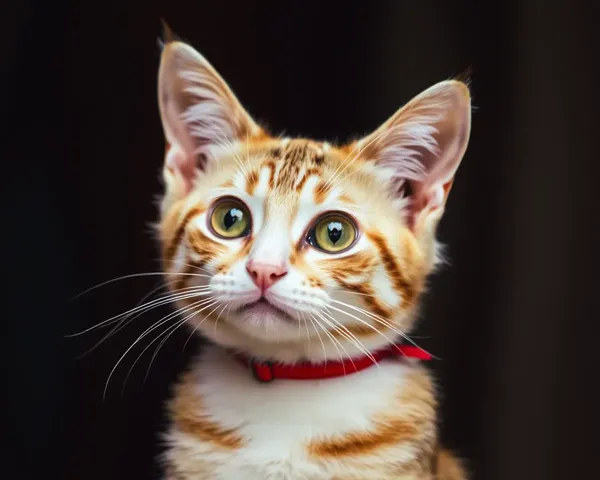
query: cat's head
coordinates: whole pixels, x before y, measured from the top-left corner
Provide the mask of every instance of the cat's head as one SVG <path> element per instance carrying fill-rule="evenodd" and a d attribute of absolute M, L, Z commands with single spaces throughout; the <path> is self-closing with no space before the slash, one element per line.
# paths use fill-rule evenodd
<path fill-rule="evenodd" d="M 371 134 L 348 145 L 336 146 L 313 140 L 272 137 L 252 119 L 214 68 L 190 46 L 175 40 L 164 45 L 159 74 L 159 104 L 167 145 L 164 168 L 165 194 L 162 201 L 160 231 L 167 280 L 189 325 L 219 344 L 286 361 L 302 358 L 320 359 L 374 349 L 394 341 L 410 330 L 427 275 L 433 270 L 437 257 L 435 234 L 458 166 L 466 150 L 470 132 L 471 108 L 468 86 L 458 81 L 443 81 L 419 94 Z"/>

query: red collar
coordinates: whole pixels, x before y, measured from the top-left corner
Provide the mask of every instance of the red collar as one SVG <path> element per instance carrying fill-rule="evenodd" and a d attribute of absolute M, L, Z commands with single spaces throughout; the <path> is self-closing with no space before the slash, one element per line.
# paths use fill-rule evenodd
<path fill-rule="evenodd" d="M 258 361 L 241 354 L 234 354 L 239 361 L 252 370 L 254 376 L 258 381 L 266 383 L 276 379 L 293 379 L 297 380 L 310 379 L 322 379 L 342 376 L 360 371 L 372 366 L 383 359 L 393 357 L 415 358 L 422 360 L 431 360 L 432 355 L 418 347 L 410 345 L 392 345 L 384 349 L 374 352 L 369 356 L 364 356 L 351 359 L 347 358 L 342 361 L 329 361 L 317 364 L 306 362 L 291 364 L 286 364 L 264 361 Z"/>

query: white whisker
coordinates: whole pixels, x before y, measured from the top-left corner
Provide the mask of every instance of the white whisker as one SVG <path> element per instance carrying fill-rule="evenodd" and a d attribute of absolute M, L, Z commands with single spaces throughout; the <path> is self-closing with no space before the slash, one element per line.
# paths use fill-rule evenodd
<path fill-rule="evenodd" d="M 231 303 L 227 303 L 219 313 L 215 321 L 214 332 L 215 330 L 215 336 L 216 334 L 218 322 L 221 316 L 227 307 L 231 305 Z M 209 315 L 213 313 L 215 311 L 213 310 Z"/>
<path fill-rule="evenodd" d="M 120 321 L 118 326 L 114 329 L 114 333 L 116 333 L 128 325 L 136 319 L 148 311 L 149 310 L 144 310 L 139 312 L 134 316 L 126 323 L 122 324 L 123 321 Z M 200 290 L 196 292 L 199 295 L 194 295 L 189 298 L 194 298 L 202 296 L 206 294 L 209 290 Z M 173 303 L 180 299 L 174 295 L 169 297 Z M 159 298 L 166 299 L 166 295 Z M 187 294 L 192 293 L 191 291 L 187 291 Z M 175 290 L 176 293 L 179 290 Z M 166 305 L 162 304 L 158 306 Z"/>
<path fill-rule="evenodd" d="M 141 311 L 145 312 L 163 305 L 184 299 L 198 297 L 209 293 L 211 292 L 199 291 L 197 292 L 188 292 L 180 294 L 172 295 L 167 298 L 163 297 L 150 301 L 143 305 L 136 307 L 114 316 L 84 330 L 75 334 L 65 335 L 69 338 L 80 336 L 86 333 L 109 324 L 125 316 L 134 314 Z"/>
<path fill-rule="evenodd" d="M 398 330 L 395 325 L 386 319 L 373 313 L 369 311 L 356 306 L 339 301 L 334 299 L 333 302 L 347 307 L 353 310 L 363 314 L 369 318 L 374 320 L 383 325 L 391 330 L 395 333 L 404 337 L 405 335 L 402 331 Z"/>
<path fill-rule="evenodd" d="M 108 386 L 112 377 L 118 366 L 128 353 L 134 348 L 136 344 L 152 331 L 169 321 L 172 318 L 179 314 L 197 306 L 203 302 L 211 301 L 213 299 L 203 299 L 188 306 L 177 310 L 173 312 L 157 322 L 152 326 L 147 328 L 133 343 L 123 354 L 116 363 L 109 375 L 104 389 L 103 398 L 105 398 Z"/>
<path fill-rule="evenodd" d="M 334 324 L 334 328 L 349 341 L 356 346 L 356 348 L 373 361 L 373 363 L 378 364 L 375 358 L 372 354 L 356 336 L 350 332 L 348 328 L 335 318 L 330 312 L 326 310 L 322 310 L 321 314 L 328 317 Z"/>
<path fill-rule="evenodd" d="M 121 391 L 121 395 L 122 397 L 127 383 L 132 372 L 135 366 L 140 359 L 147 350 L 159 339 L 172 329 L 175 328 L 175 329 L 184 324 L 187 318 L 187 317 L 181 320 L 180 320 L 173 325 L 169 326 L 147 345 L 138 356 L 137 356 L 129 370 L 124 380 L 123 385 Z"/>
<path fill-rule="evenodd" d="M 325 366 L 327 362 L 327 352 L 325 346 L 325 345 L 319 332 L 319 329 L 315 323 L 315 321 L 314 317 L 310 314 L 309 313 L 309 318 L 316 332 L 322 346 L 324 358 L 325 360 Z"/>
<path fill-rule="evenodd" d="M 349 358 L 356 371 L 356 367 L 352 358 L 344 347 L 342 343 L 337 339 L 335 337 L 332 333 L 325 329 L 326 332 L 334 343 L 334 346 L 338 352 L 344 373 L 345 376 L 347 374 L 345 366 L 343 362 L 343 358 L 336 346 L 336 342 L 344 352 L 346 357 Z M 327 325 L 329 328 L 333 327 L 334 331 L 336 331 L 341 334 L 338 330 L 336 326 L 331 324 L 321 312 L 316 312 L 314 313 L 320 317 Z"/>
<path fill-rule="evenodd" d="M 132 278 L 136 278 L 148 276 L 163 276 L 169 273 L 161 272 L 146 272 L 140 273 L 126 275 L 108 280 L 92 287 L 91 287 L 75 296 L 72 300 L 74 300 L 96 289 L 109 284 L 119 281 Z M 211 277 L 208 275 L 199 274 L 191 273 L 177 273 L 177 275 L 182 275 L 200 277 Z"/>
<path fill-rule="evenodd" d="M 344 373 L 344 375 L 346 375 L 346 371 L 345 366 L 343 363 L 343 357 L 336 343 L 341 345 L 341 343 L 329 332 L 327 328 L 323 327 L 323 326 L 317 318 L 316 318 L 311 314 L 310 314 L 314 319 L 316 323 L 328 337 L 331 341 L 338 354 Z"/>
<path fill-rule="evenodd" d="M 401 331 L 396 328 L 392 323 L 385 319 L 368 311 L 358 307 L 342 302 L 338 300 L 332 300 L 336 303 L 350 308 L 356 311 L 365 315 L 381 324 L 391 330 L 395 333 L 401 336 L 408 341 L 419 348 L 420 348 L 408 335 Z M 373 328 L 378 331 L 375 326 L 370 326 Z M 371 325 L 367 322 L 364 322 L 368 325 Z"/>
<path fill-rule="evenodd" d="M 118 331 L 123 323 L 125 323 L 124 327 L 131 322 L 126 321 L 132 316 L 130 314 L 123 317 L 112 329 L 90 348 L 85 352 L 77 358 L 82 358 L 88 355 L 96 349 L 100 345 Z M 139 306 L 153 294 L 166 286 L 165 282 L 161 281 L 157 287 L 152 290 L 147 294 L 138 302 L 136 306 Z M 102 328 L 99 325 L 98 328 Z M 134 317 L 132 320 L 136 319 Z"/>
<path fill-rule="evenodd" d="M 330 305 L 326 308 L 330 308 L 341 313 L 345 314 L 367 326 L 387 340 L 390 344 L 394 343 L 392 339 L 389 338 L 377 329 L 377 328 L 366 321 L 357 317 L 354 315 L 350 313 L 333 306 Z"/>
<path fill-rule="evenodd" d="M 146 346 L 138 356 L 130 368 L 125 378 L 121 393 L 122 394 L 133 369 L 139 360 L 148 349 L 159 339 L 169 332 L 169 330 L 173 329 L 163 340 L 155 351 L 152 357 L 144 378 L 144 383 L 146 380 L 153 362 L 160 348 L 173 332 L 187 322 L 187 320 L 198 314 L 202 309 L 198 311 L 195 311 L 176 322 L 174 325 L 169 326 Z M 188 311 L 191 309 L 189 308 L 179 309 L 175 314 L 171 313 L 168 317 L 173 318 L 184 311 Z M 166 320 L 160 323 L 165 324 Z"/>
<path fill-rule="evenodd" d="M 306 330 L 308 345 L 308 350 L 310 353 L 311 349 L 311 336 L 308 329 L 308 325 L 305 312 L 301 311 L 300 311 L 304 325 Z M 299 325 L 300 327 L 300 322 Z"/>
<path fill-rule="evenodd" d="M 168 339 L 178 328 L 184 324 L 191 318 L 197 315 L 207 308 L 208 308 L 218 302 L 214 302 L 204 307 L 197 311 L 195 311 L 185 317 L 182 322 L 180 322 L 176 328 L 171 331 L 161 342 L 153 354 L 148 367 L 144 378 L 144 382 L 146 381 L 150 371 L 152 365 L 157 355 L 161 348 Z M 205 320 L 210 314 L 210 313 L 204 318 Z"/>

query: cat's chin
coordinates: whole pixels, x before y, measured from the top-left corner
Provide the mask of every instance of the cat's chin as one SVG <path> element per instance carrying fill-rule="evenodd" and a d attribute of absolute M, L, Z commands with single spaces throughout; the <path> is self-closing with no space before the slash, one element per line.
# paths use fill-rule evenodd
<path fill-rule="evenodd" d="M 260 298 L 260 299 L 244 306 L 238 309 L 238 314 L 260 318 L 263 317 L 275 317 L 279 318 L 283 321 L 297 325 L 297 321 L 288 313 L 274 305 L 264 298 Z"/>
<path fill-rule="evenodd" d="M 249 336 L 262 340 L 271 341 L 291 340 L 298 338 L 299 321 L 290 314 L 269 303 L 268 301 L 263 299 L 244 306 L 228 316 L 228 322 L 237 329 Z"/>

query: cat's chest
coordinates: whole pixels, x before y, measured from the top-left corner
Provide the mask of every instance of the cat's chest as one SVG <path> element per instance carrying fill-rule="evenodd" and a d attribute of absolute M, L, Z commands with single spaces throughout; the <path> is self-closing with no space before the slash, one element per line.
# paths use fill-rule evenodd
<path fill-rule="evenodd" d="M 198 382 L 193 386 L 202 406 L 201 415 L 220 429 L 234 435 L 239 441 L 233 449 L 211 448 L 211 439 L 204 439 L 200 455 L 215 457 L 223 478 L 268 479 L 307 478 L 331 478 L 322 465 L 310 458 L 311 445 L 321 441 L 367 430 L 372 427 L 372 422 L 389 408 L 403 386 L 403 379 L 411 367 L 398 361 L 384 362 L 379 366 L 342 378 L 311 381 L 293 381 L 277 380 L 268 384 L 258 383 L 246 369 L 217 350 L 206 352 L 196 368 Z"/>

